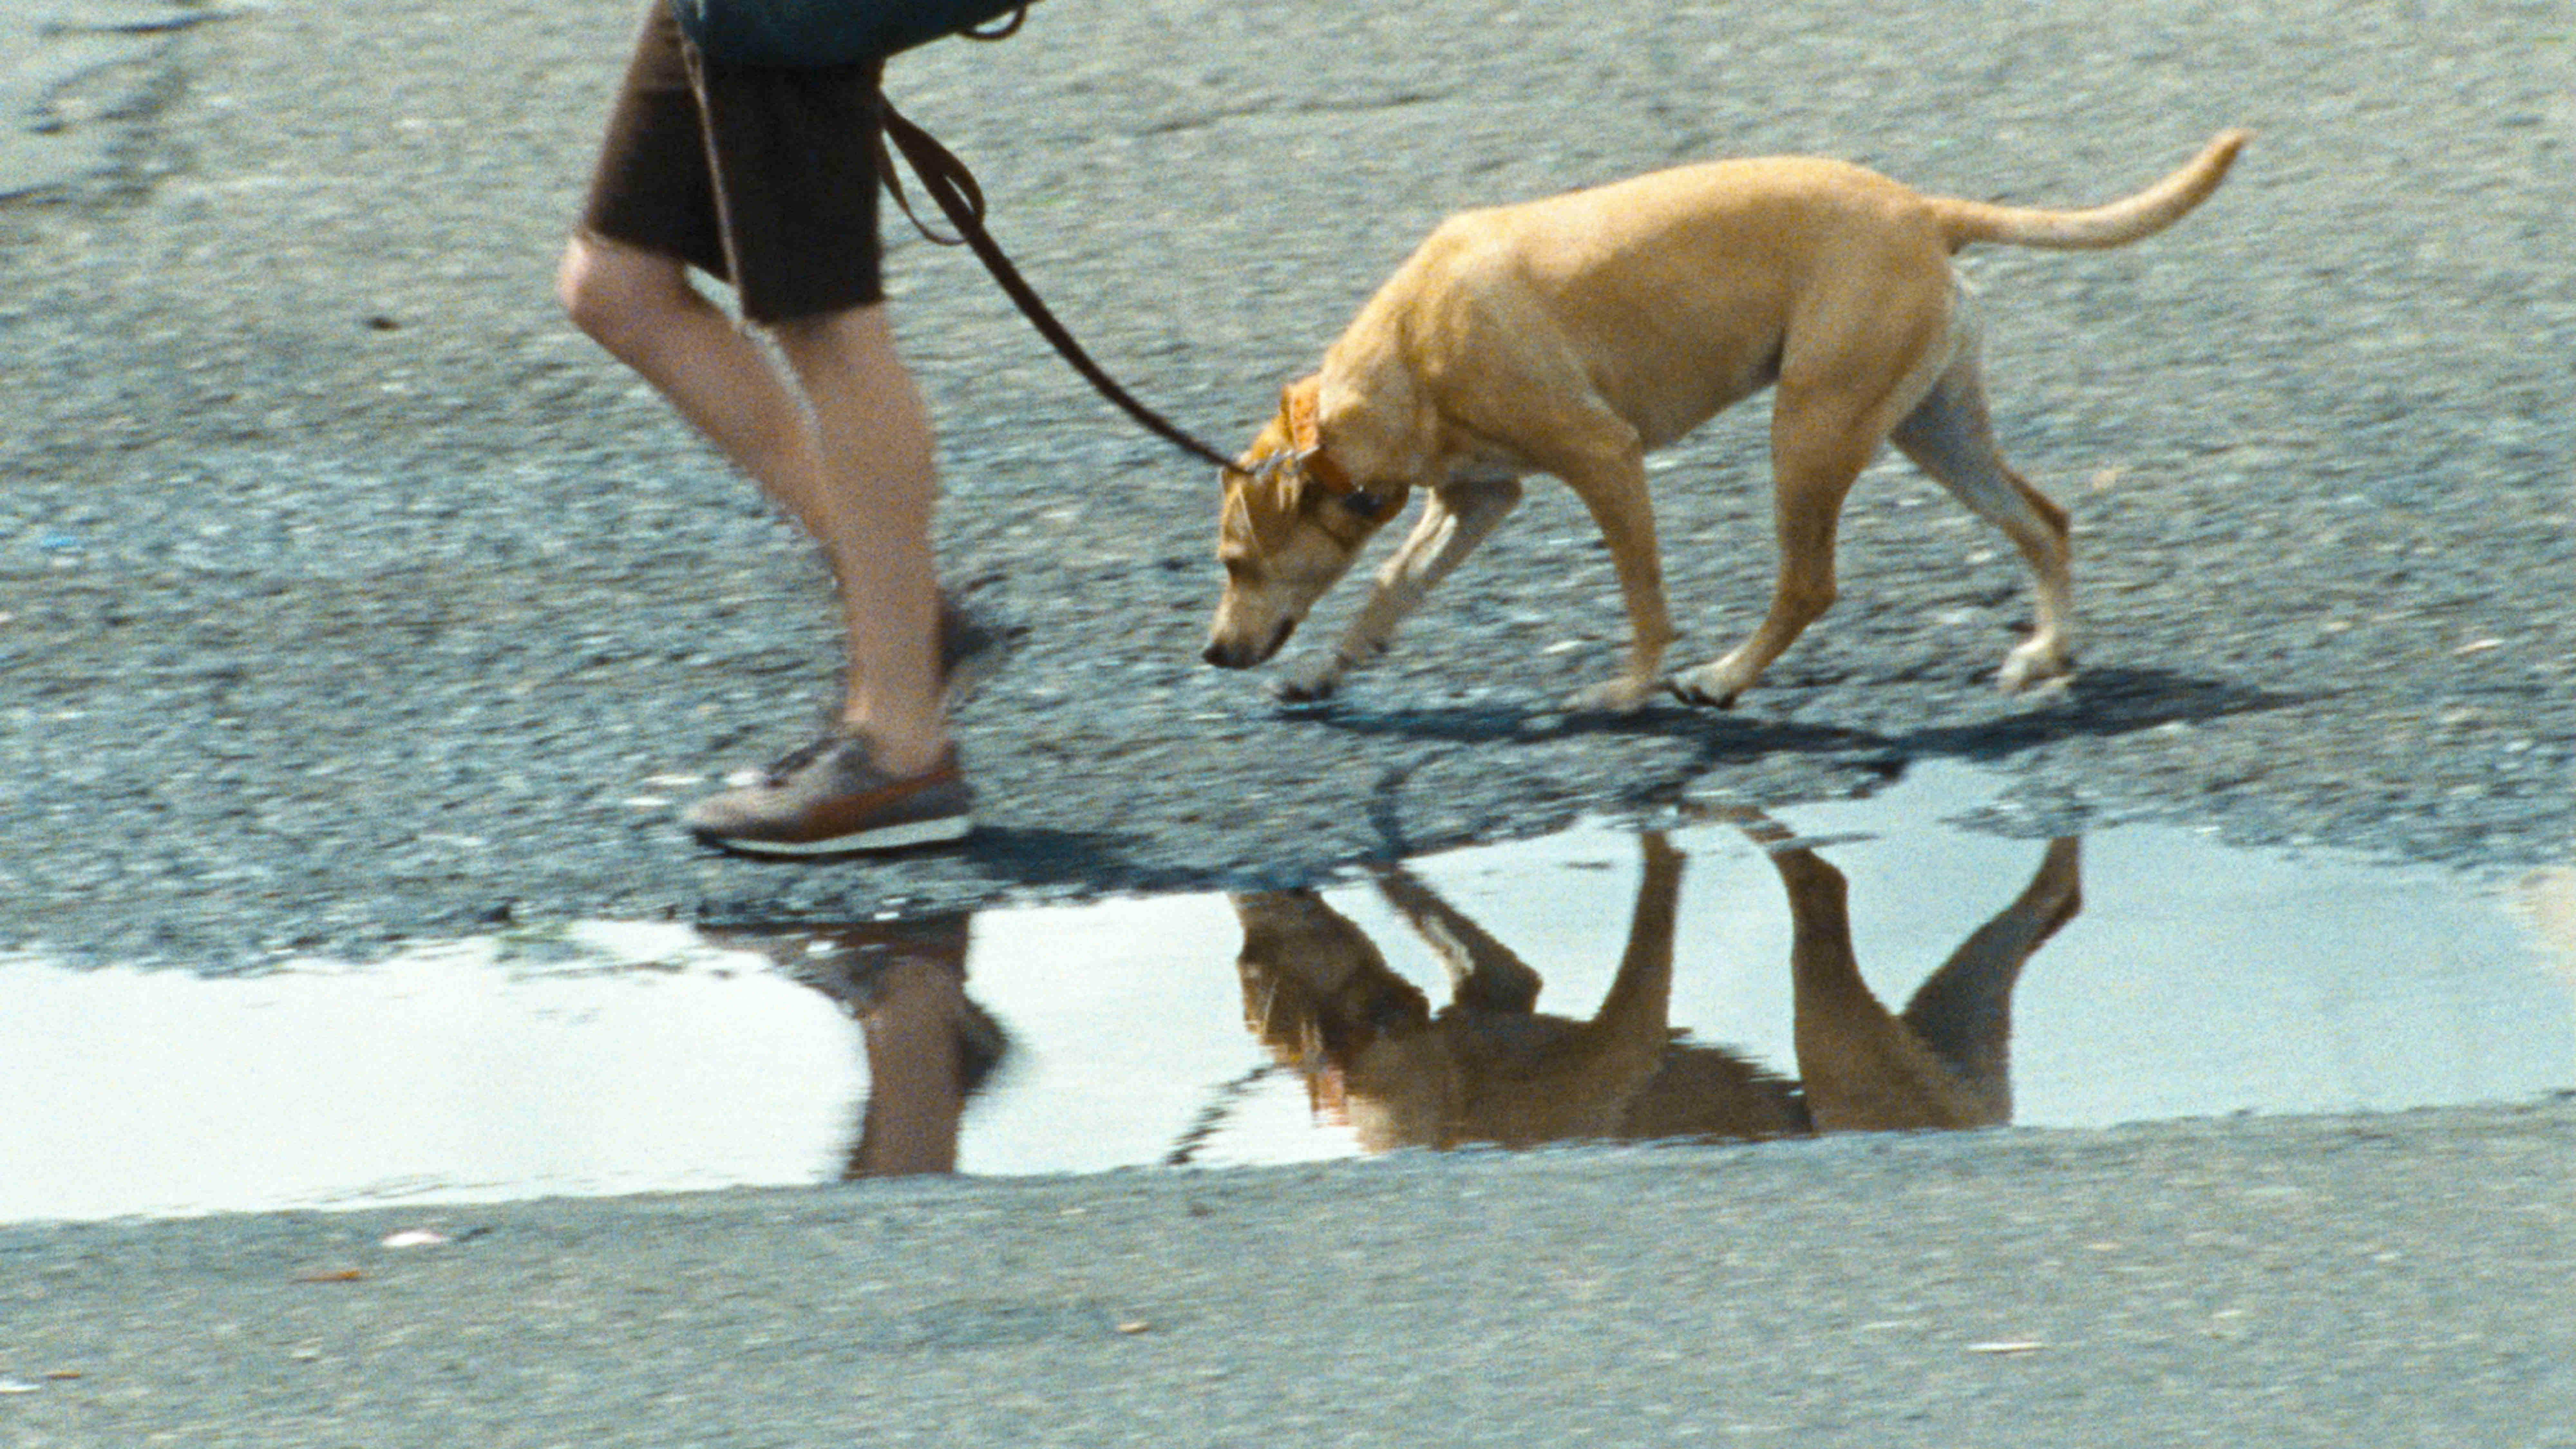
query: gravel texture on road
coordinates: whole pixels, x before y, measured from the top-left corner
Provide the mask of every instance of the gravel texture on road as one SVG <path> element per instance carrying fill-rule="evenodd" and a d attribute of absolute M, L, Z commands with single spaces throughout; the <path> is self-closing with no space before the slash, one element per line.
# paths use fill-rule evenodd
<path fill-rule="evenodd" d="M 2027 614 L 2024 580 L 2002 543 L 1899 461 L 1876 465 L 1851 501 L 1839 606 L 1730 714 L 1664 703 L 1626 720 L 1564 713 L 1560 701 L 1613 667 L 1623 628 L 1605 555 L 1572 497 L 1550 483 L 1339 704 L 1296 712 L 1195 658 L 1215 589 L 1213 477 L 1118 419 L 1053 358 L 972 263 L 889 227 L 897 322 L 943 429 L 945 562 L 979 605 L 1026 632 L 1010 665 L 959 717 L 984 827 L 967 849 L 883 863 L 774 867 L 700 852 L 671 823 L 675 801 L 803 740 L 837 689 L 827 595 L 810 551 L 648 393 L 560 320 L 549 283 L 639 5 L 283 0 L 172 33 L 121 110 L 107 171 L 0 208 L 0 946 L 231 969 L 295 953 L 573 918 L 804 919 L 1115 891 L 1317 879 L 1359 860 L 1518 834 L 1719 789 L 1775 803 L 1866 789 L 1924 757 L 1971 757 L 2011 771 L 2031 826 L 2148 816 L 2492 871 L 2567 858 L 2576 803 L 2576 88 L 2576 25 L 2562 3 L 2261 0 L 2248 4 L 1345 6 L 1046 0 L 1006 45 L 940 44 L 894 64 L 890 92 L 983 175 L 998 235 L 1094 351 L 1151 400 L 1231 448 L 1442 214 L 1713 155 L 1803 151 L 1857 159 L 1931 190 L 2055 205 L 2107 200 L 2161 175 L 2225 125 L 2259 133 L 2229 184 L 2165 237 L 2110 254 L 1973 253 L 2005 451 L 2076 517 L 2083 676 L 2060 697 L 2007 700 L 1986 681 Z M 1768 592 L 1769 508 L 1758 400 L 1655 461 L 1667 572 L 1688 663 L 1731 644 Z"/>

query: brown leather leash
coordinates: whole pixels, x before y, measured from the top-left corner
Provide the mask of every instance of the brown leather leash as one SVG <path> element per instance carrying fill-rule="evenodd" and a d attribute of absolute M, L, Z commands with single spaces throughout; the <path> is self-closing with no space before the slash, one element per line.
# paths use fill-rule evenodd
<path fill-rule="evenodd" d="M 1056 318 L 987 231 L 984 222 L 986 204 L 979 183 L 966 166 L 943 145 L 881 100 L 883 124 L 878 147 L 879 170 L 885 186 L 917 229 L 935 244 L 968 246 L 1028 320 L 1069 364 L 1106 398 L 1155 435 L 1222 469 L 1234 469 L 1233 459 L 1184 430 L 1136 398 L 1104 370 Z M 958 234 L 950 237 L 932 230 L 913 210 L 885 144 L 890 141 L 910 165 L 926 192 L 938 205 Z"/>

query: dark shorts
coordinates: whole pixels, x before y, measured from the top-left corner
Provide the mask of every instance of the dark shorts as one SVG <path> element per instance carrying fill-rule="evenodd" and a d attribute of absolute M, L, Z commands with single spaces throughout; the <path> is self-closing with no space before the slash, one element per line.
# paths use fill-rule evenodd
<path fill-rule="evenodd" d="M 653 0 L 611 119 L 581 223 L 584 230 L 611 241 L 678 258 L 735 283 L 745 316 L 764 324 L 842 311 L 882 300 L 876 166 L 881 66 L 874 64 L 791 70 L 707 62 L 686 46 L 664 0 Z"/>

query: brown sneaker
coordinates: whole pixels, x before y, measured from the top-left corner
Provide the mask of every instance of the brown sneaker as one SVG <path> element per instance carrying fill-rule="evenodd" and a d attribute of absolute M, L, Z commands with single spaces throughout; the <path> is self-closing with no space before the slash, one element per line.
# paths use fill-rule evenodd
<path fill-rule="evenodd" d="M 681 823 L 707 844 L 750 854 L 795 857 L 894 849 L 959 840 L 969 833 L 971 793 L 962 779 L 954 746 L 928 772 L 899 779 L 876 766 L 866 737 L 835 732 L 771 765 L 759 781 L 706 798 L 684 812 Z"/>

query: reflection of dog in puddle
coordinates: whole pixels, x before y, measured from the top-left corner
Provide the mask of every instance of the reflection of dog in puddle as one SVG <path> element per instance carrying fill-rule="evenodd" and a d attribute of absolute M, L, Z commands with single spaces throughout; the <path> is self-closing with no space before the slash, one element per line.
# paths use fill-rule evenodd
<path fill-rule="evenodd" d="M 830 996 L 858 1021 L 864 1036 L 871 1085 L 858 1132 L 845 1158 L 844 1178 L 954 1172 L 960 1123 L 969 1099 L 988 1083 L 1008 1052 L 1009 1040 L 999 1023 L 964 994 L 970 917 L 959 915 L 778 930 L 708 929 L 703 936 L 714 945 L 759 952 L 791 977 Z"/>
<path fill-rule="evenodd" d="M 1767 819 L 1752 817 L 1742 825 L 1767 851 L 1785 886 L 1793 919 L 1794 1048 L 1801 1080 L 1784 1080 L 1723 1049 L 1682 1039 L 1669 1024 L 1676 908 L 1685 859 L 1659 832 L 1641 836 L 1644 870 L 1620 967 L 1597 1012 L 1584 1022 L 1535 1011 L 1542 980 L 1530 966 L 1399 866 L 1376 875 L 1378 892 L 1445 964 L 1452 1003 L 1435 1014 L 1422 992 L 1391 970 L 1367 934 L 1308 890 L 1233 896 L 1245 938 L 1239 962 L 1248 1026 L 1278 1059 L 1302 1072 L 1318 1109 L 1351 1123 L 1367 1150 L 1474 1144 L 1521 1146 L 1566 1139 L 1761 1138 L 1829 1131 L 1960 1128 L 2008 1122 L 2010 999 L 2024 962 L 2080 909 L 2077 841 L 2054 840 L 2022 894 L 1967 939 L 1917 991 L 1901 1015 L 1888 1013 L 1863 983 L 1853 954 L 1844 875 Z"/>

